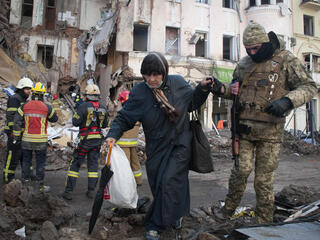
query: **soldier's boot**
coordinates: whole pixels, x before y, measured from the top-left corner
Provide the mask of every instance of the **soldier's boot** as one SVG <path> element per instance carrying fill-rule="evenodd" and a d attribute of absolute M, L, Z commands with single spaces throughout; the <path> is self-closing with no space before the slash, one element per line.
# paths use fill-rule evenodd
<path fill-rule="evenodd" d="M 217 220 L 224 221 L 232 217 L 233 211 L 229 210 L 226 209 L 224 205 L 223 207 L 215 211 L 214 210 L 214 215 Z"/>
<path fill-rule="evenodd" d="M 72 192 L 76 184 L 76 179 L 77 178 L 73 177 L 68 176 L 67 178 L 67 182 L 64 192 L 60 193 L 59 196 L 67 200 L 72 200 Z"/>

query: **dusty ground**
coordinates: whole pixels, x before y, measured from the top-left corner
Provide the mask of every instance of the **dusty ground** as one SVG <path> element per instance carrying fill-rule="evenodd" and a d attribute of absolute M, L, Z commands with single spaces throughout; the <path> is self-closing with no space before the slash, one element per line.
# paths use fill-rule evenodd
<path fill-rule="evenodd" d="M 191 207 L 194 208 L 211 206 L 219 200 L 223 200 L 227 191 L 228 179 L 233 163 L 230 157 L 230 153 L 224 149 L 219 149 L 214 152 L 215 160 L 215 172 L 208 174 L 198 174 L 190 171 Z M 275 192 L 279 192 L 284 187 L 293 184 L 311 187 L 315 188 L 317 192 L 320 192 L 319 181 L 320 183 L 320 158 L 318 154 L 300 155 L 292 151 L 281 151 L 279 166 L 275 174 Z M 87 173 L 85 168 L 81 168 L 80 177 L 73 195 L 74 199 L 67 202 L 72 210 L 75 212 L 75 220 L 70 223 L 69 227 L 77 229 L 82 232 L 80 239 L 100 239 L 95 235 L 91 238 L 86 234 L 88 225 L 89 214 L 92 206 L 92 200 L 88 199 L 85 194 L 87 187 Z M 47 171 L 45 179 L 46 184 L 52 187 L 52 194 L 56 195 L 64 190 L 64 184 L 66 173 L 66 169 L 55 171 Z M 241 204 L 247 206 L 255 206 L 255 197 L 253 185 L 253 172 L 249 178 L 247 188 Z M 134 228 L 129 230 L 128 237 L 134 239 L 143 239 L 144 230 L 144 226 L 134 226 Z M 143 181 L 143 186 L 139 188 L 139 196 L 151 196 L 144 168 Z M 168 232 L 160 239 L 174 239 L 174 233 Z M 101 231 L 103 225 L 97 225 L 96 231 Z M 108 204 L 104 204 L 104 209 L 109 208 Z M 0 191 L 0 198 L 2 203 L 2 191 Z M 3 183 L 0 183 L 1 188 Z"/>

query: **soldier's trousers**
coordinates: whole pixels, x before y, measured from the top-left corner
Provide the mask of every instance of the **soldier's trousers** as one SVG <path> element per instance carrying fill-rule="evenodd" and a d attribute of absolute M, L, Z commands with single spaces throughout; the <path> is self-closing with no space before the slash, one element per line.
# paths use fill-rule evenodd
<path fill-rule="evenodd" d="M 13 144 L 13 139 L 8 133 L 7 149 L 6 158 L 4 162 L 3 173 L 3 182 L 5 183 L 9 183 L 15 176 L 15 171 L 17 167 L 18 164 L 21 163 L 22 159 L 22 153 L 21 146 L 21 142 L 18 144 Z"/>
<path fill-rule="evenodd" d="M 85 158 L 86 155 L 87 157 L 88 180 L 88 190 L 94 190 L 96 186 L 98 179 L 98 161 L 100 157 L 100 147 L 102 146 L 98 145 L 100 146 L 89 147 L 91 148 L 86 147 L 82 147 L 80 146 L 75 150 L 73 154 L 73 158 L 70 164 L 69 169 L 67 175 L 67 179 L 66 183 L 65 192 L 71 192 L 75 188 L 77 179 L 79 176 L 79 170 Z"/>
<path fill-rule="evenodd" d="M 137 152 L 136 147 L 121 147 L 122 149 L 125 153 L 130 163 L 131 168 L 133 172 L 136 182 L 137 185 L 141 185 L 142 183 L 142 172 L 139 160 L 137 154 Z"/>
<path fill-rule="evenodd" d="M 262 141 L 250 141 L 242 139 L 240 141 L 240 147 L 239 166 L 238 171 L 233 167 L 229 181 L 229 187 L 225 202 L 226 209 L 233 212 L 239 204 L 246 187 L 248 177 L 252 170 L 253 161 L 255 155 L 255 168 L 254 187 L 256 194 L 256 215 L 259 223 L 267 223 L 273 221 L 274 201 L 273 182 L 274 184 L 274 170 L 276 170 L 278 166 L 278 157 L 280 149 L 280 143 L 274 143 Z"/>

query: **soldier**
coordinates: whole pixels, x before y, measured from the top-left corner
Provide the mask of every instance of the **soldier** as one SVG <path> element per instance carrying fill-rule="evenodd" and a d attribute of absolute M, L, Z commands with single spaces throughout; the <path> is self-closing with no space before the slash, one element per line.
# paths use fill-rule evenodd
<path fill-rule="evenodd" d="M 10 182 L 15 176 L 15 171 L 18 164 L 22 160 L 21 147 L 20 143 L 13 144 L 14 139 L 13 132 L 14 116 L 19 107 L 25 103 L 30 94 L 33 83 L 31 79 L 24 77 L 20 79 L 16 87 L 16 93 L 12 96 L 9 97 L 7 104 L 6 117 L 6 121 L 5 130 L 4 130 L 8 137 L 7 146 L 7 152 L 3 170 L 3 182 L 6 184 Z"/>
<path fill-rule="evenodd" d="M 128 159 L 136 181 L 137 186 L 141 186 L 142 184 L 142 173 L 140 163 L 137 154 L 137 150 L 136 148 L 138 144 L 138 133 L 140 124 L 136 123 L 134 127 L 131 129 L 123 133 L 121 137 L 117 142 L 117 143 L 122 149 L 125 153 Z M 122 91 L 119 96 L 119 100 L 122 106 L 124 106 L 129 96 L 130 91 Z"/>
<path fill-rule="evenodd" d="M 240 202 L 247 183 L 247 179 L 252 169 L 252 163 L 255 155 L 255 173 L 254 186 L 256 193 L 256 223 L 268 223 L 273 221 L 274 197 L 273 189 L 274 173 L 278 165 L 278 157 L 284 132 L 285 116 L 292 110 L 311 100 L 317 91 L 316 84 L 299 60 L 290 52 L 284 49 L 284 45 L 273 32 L 266 33 L 264 27 L 252 21 L 246 28 L 243 35 L 243 42 L 248 55 L 240 60 L 234 72 L 233 77 L 237 81 L 230 86 L 224 85 L 215 78 L 212 92 L 226 98 L 230 98 L 232 94 L 238 94 L 239 106 L 238 110 L 240 122 L 238 127 L 240 131 L 240 145 L 239 166 L 233 168 L 230 176 L 228 193 L 225 200 L 225 206 L 215 213 L 218 219 L 224 219 L 230 217 Z"/>
<path fill-rule="evenodd" d="M 87 161 L 88 173 L 88 185 L 87 198 L 94 198 L 94 192 L 98 178 L 98 161 L 100 157 L 100 150 L 103 137 L 101 132 L 102 128 L 107 128 L 107 109 L 99 103 L 100 91 L 97 85 L 93 84 L 89 84 L 86 88 L 86 101 L 79 105 L 76 113 L 74 113 L 72 120 L 74 126 L 79 126 L 80 130 L 79 134 L 80 138 L 80 142 L 73 154 L 73 158 L 70 165 L 67 175 L 67 180 L 65 190 L 60 196 L 67 200 L 72 200 L 72 196 L 71 194 L 76 185 L 76 181 L 79 176 L 79 170 L 81 165 L 84 160 L 86 155 L 88 155 Z"/>
<path fill-rule="evenodd" d="M 36 158 L 36 174 L 35 178 L 36 190 L 45 191 L 50 191 L 49 187 L 44 185 L 44 181 L 46 157 L 48 140 L 47 129 L 48 121 L 52 122 L 56 122 L 58 118 L 54 110 L 50 105 L 44 103 L 43 97 L 46 91 L 44 85 L 39 82 L 31 88 L 32 95 L 32 99 L 18 109 L 14 119 L 13 133 L 14 135 L 14 142 L 18 142 L 22 141 L 21 145 L 23 157 L 22 166 L 22 178 L 24 183 L 29 183 L 31 179 L 31 174 L 30 167 L 32 164 L 32 154 L 35 150 Z"/>

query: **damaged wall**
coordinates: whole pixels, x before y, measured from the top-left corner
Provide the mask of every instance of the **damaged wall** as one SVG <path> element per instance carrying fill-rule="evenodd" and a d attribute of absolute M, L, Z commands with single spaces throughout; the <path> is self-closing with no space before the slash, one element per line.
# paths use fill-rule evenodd
<path fill-rule="evenodd" d="M 11 0 L 11 4 L 10 19 L 9 23 L 11 24 L 15 24 L 20 25 L 21 21 L 21 15 L 22 7 L 21 0 Z"/>
<path fill-rule="evenodd" d="M 33 61 L 37 62 L 37 61 L 41 62 L 41 59 L 38 59 L 39 46 L 48 46 L 53 47 L 53 63 L 52 68 L 57 69 L 60 67 L 61 72 L 65 75 L 71 75 L 76 77 L 76 72 L 71 73 L 70 71 L 69 60 L 68 60 L 71 56 L 70 52 L 71 48 L 71 43 L 69 39 L 58 38 L 54 36 L 49 36 L 31 35 L 33 36 L 26 35 L 22 35 L 21 38 L 22 41 L 26 42 L 25 39 L 29 39 L 24 46 L 24 51 L 28 53 L 31 57 Z"/>
<path fill-rule="evenodd" d="M 120 7 L 119 5 L 120 11 L 118 21 L 117 31 L 116 44 L 116 51 L 125 52 L 129 52 L 133 50 L 133 28 L 134 14 L 129 14 L 133 12 L 134 12 L 134 8 L 136 1 L 131 1 L 128 7 L 127 5 L 127 1 L 121 0 L 120 3 Z"/>
<path fill-rule="evenodd" d="M 80 23 L 79 28 L 82 30 L 87 30 L 96 25 L 99 20 L 100 20 L 101 16 L 101 9 L 102 9 L 107 6 L 106 5 L 107 1 L 105 0 L 81 0 L 80 19 Z"/>

